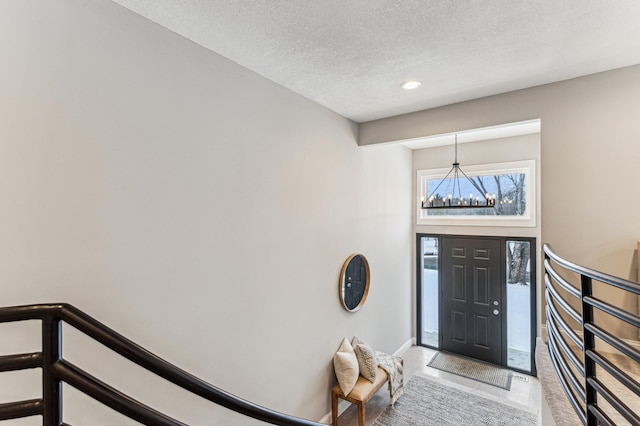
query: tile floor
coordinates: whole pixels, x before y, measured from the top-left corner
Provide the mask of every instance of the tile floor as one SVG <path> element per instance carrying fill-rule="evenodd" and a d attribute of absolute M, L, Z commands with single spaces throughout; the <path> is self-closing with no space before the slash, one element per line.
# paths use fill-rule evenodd
<path fill-rule="evenodd" d="M 541 390 L 538 379 L 518 373 L 514 373 L 511 387 L 509 391 L 439 370 L 426 366 L 437 351 L 418 346 L 413 346 L 402 355 L 404 362 L 404 379 L 406 383 L 415 374 L 425 375 L 437 377 L 448 385 L 490 399 L 496 400 L 530 412 L 539 415 L 539 410 Z M 368 403 L 366 407 L 366 425 L 371 425 L 387 406 L 389 401 L 388 390 L 385 384 Z M 357 426 L 357 411 L 353 404 L 339 416 L 338 422 L 340 426 Z M 520 380 L 515 376 L 524 377 L 527 381 Z"/>

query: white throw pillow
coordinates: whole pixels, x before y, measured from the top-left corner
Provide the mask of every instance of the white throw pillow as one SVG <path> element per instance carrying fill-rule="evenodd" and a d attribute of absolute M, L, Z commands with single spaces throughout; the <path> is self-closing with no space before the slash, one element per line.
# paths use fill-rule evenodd
<path fill-rule="evenodd" d="M 347 338 L 344 338 L 340 346 L 334 356 L 334 369 L 340 388 L 345 396 L 349 394 L 355 385 L 359 376 L 359 371 L 358 360 L 352 347 Z"/>

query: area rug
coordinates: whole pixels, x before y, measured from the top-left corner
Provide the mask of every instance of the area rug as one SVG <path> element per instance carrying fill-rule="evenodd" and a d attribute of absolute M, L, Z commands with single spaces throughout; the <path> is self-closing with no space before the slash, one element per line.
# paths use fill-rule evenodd
<path fill-rule="evenodd" d="M 438 352 L 427 365 L 431 367 L 474 380 L 508 390 L 510 390 L 512 377 L 512 371 L 495 366 L 494 365 L 464 357 L 442 352 Z"/>
<path fill-rule="evenodd" d="M 387 407 L 383 413 L 374 421 L 373 426 L 457 426 L 463 425 L 506 426 L 534 426 L 538 423 L 536 416 L 524 410 L 489 399 L 442 384 L 434 378 L 415 375 L 405 386 L 404 394 L 399 398 L 394 407 Z"/>

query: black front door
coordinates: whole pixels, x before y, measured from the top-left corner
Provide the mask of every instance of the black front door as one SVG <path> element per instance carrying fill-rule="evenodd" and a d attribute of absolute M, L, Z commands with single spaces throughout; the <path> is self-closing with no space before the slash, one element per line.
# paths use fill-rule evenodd
<path fill-rule="evenodd" d="M 442 332 L 442 349 L 492 363 L 502 365 L 502 291 L 501 244 L 499 239 L 475 238 L 442 237 L 442 260 L 441 285 L 442 291 L 441 310 Z"/>

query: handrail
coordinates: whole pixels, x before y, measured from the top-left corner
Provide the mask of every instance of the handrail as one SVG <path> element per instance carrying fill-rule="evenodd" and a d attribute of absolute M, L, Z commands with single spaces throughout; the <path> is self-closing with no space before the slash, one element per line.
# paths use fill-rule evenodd
<path fill-rule="evenodd" d="M 43 398 L 0 404 L 0 420 L 42 415 L 44 425 L 63 425 L 61 417 L 61 382 L 66 383 L 124 415 L 146 424 L 175 426 L 183 424 L 135 400 L 104 383 L 65 360 L 61 357 L 61 322 L 63 321 L 132 362 L 193 394 L 241 414 L 272 424 L 296 426 L 320 426 L 320 423 L 295 417 L 266 408 L 236 396 L 208 383 L 148 351 L 75 307 L 66 303 L 54 304 L 41 304 L 0 308 L 0 323 L 30 320 L 42 320 L 43 346 L 41 353 L 19 354 L 0 357 L 0 372 L 41 367 L 43 376 Z"/>
<path fill-rule="evenodd" d="M 640 352 L 618 337 L 597 325 L 594 313 L 595 309 L 635 327 L 640 327 L 640 316 L 613 305 L 593 295 L 593 281 L 614 287 L 635 295 L 640 295 L 640 284 L 635 283 L 578 265 L 558 256 L 549 245 L 545 244 L 543 249 L 545 258 L 544 264 L 545 272 L 547 325 L 550 357 L 563 388 L 573 408 L 584 425 L 593 426 L 600 424 L 615 425 L 612 414 L 617 414 L 634 426 L 640 426 L 640 416 L 620 399 L 597 375 L 596 366 L 600 367 L 622 386 L 640 398 L 640 383 L 608 359 L 596 346 L 596 338 L 619 351 L 624 356 L 640 364 Z M 579 285 L 572 285 L 556 268 L 563 269 L 578 274 L 580 280 Z M 568 296 L 576 298 L 581 304 L 580 312 L 573 308 L 563 297 L 556 287 L 561 288 L 567 292 Z M 579 365 L 579 360 L 566 341 L 565 336 L 576 346 L 577 353 L 582 352 L 583 363 Z M 572 330 L 563 317 L 569 317 L 580 326 L 579 334 Z M 607 412 L 599 402 L 599 396 L 616 412 Z M 568 358 L 580 376 L 580 382 L 566 362 Z"/>

